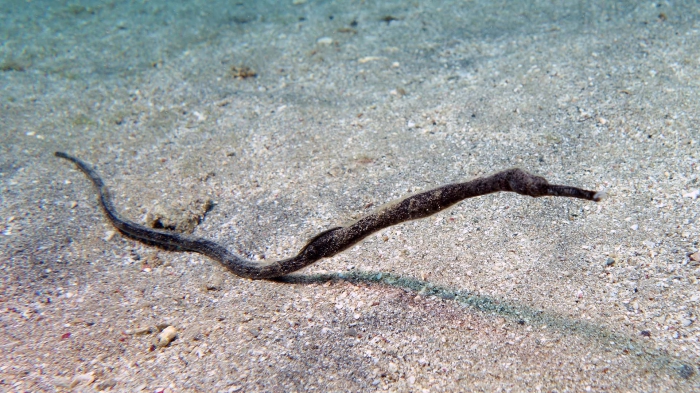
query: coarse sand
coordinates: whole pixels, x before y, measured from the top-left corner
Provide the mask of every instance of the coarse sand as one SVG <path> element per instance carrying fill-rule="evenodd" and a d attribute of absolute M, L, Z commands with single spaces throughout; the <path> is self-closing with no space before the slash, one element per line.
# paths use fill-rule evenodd
<path fill-rule="evenodd" d="M 700 390 L 700 250 L 700 9 L 696 1 L 437 1 L 301 0 L 138 2 L 11 0 L 0 5 L 0 391 L 241 392 L 346 391 L 463 392 L 647 392 Z M 601 203 L 561 198 L 529 198 L 506 192 L 468 200 L 442 213 L 382 230 L 349 250 L 275 282 L 240 279 L 201 254 L 161 250 L 123 237 L 104 218 L 89 180 L 69 163 L 52 156 L 60 149 L 95 165 L 113 192 L 118 210 L 134 221 L 183 230 L 223 244 L 250 259 L 276 259 L 293 255 L 317 232 L 343 224 L 403 195 L 517 166 L 557 183 L 608 192 Z"/>

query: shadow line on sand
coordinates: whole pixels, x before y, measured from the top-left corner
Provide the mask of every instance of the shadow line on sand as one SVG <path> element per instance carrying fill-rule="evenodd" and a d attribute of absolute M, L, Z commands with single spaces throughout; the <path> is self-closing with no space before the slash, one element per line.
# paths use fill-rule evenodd
<path fill-rule="evenodd" d="M 377 271 L 352 271 L 350 272 L 308 275 L 294 274 L 277 278 L 272 281 L 290 284 L 315 284 L 336 281 L 390 286 L 427 297 L 432 296 L 449 301 L 454 301 L 457 305 L 484 313 L 489 313 L 500 316 L 522 325 L 546 325 L 565 334 L 574 334 L 597 342 L 603 346 L 619 352 L 625 355 L 634 356 L 669 375 L 684 380 L 697 380 L 697 371 L 690 360 L 670 355 L 666 350 L 653 348 L 648 344 L 641 342 L 627 334 L 614 332 L 607 328 L 590 322 L 574 319 L 510 301 L 473 293 L 467 290 L 462 290 L 433 284 L 427 281 Z"/>

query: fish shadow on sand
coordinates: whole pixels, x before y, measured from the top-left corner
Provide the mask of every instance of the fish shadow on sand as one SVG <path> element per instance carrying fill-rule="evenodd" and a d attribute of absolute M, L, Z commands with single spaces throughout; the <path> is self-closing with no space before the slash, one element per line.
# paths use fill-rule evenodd
<path fill-rule="evenodd" d="M 476 294 L 469 291 L 436 285 L 427 281 L 377 271 L 350 271 L 352 272 L 308 275 L 294 274 L 277 278 L 272 281 L 290 284 L 316 284 L 330 282 L 347 282 L 355 284 L 380 285 L 403 289 L 405 291 L 428 297 L 432 296 L 449 301 L 454 301 L 458 306 L 482 313 L 494 314 L 521 325 L 545 325 L 566 335 L 576 335 L 626 355 L 636 356 L 639 360 L 672 377 L 688 380 L 697 379 L 697 374 L 691 360 L 669 355 L 667 350 L 652 348 L 651 344 L 641 342 L 627 334 L 615 332 L 605 327 L 587 321 L 579 320 L 514 302 L 485 295 Z"/>

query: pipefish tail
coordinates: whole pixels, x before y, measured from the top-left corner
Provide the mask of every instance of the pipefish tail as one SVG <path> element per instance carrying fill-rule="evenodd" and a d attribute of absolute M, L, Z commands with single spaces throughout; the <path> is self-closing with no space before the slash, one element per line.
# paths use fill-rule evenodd
<path fill-rule="evenodd" d="M 567 186 L 549 184 L 547 180 L 519 169 L 510 169 L 485 177 L 478 178 L 467 182 L 450 184 L 409 196 L 361 218 L 348 226 L 331 228 L 312 237 L 296 256 L 276 261 L 252 261 L 230 252 L 227 248 L 212 241 L 174 232 L 149 228 L 131 221 L 121 216 L 115 209 L 110 192 L 99 175 L 91 165 L 77 158 L 62 152 L 56 152 L 55 156 L 71 161 L 91 180 L 98 191 L 100 205 L 112 225 L 126 236 L 147 244 L 185 251 L 197 252 L 217 261 L 238 276 L 253 279 L 269 279 L 285 275 L 303 268 L 323 258 L 331 257 L 351 247 L 376 231 L 407 221 L 427 217 L 445 209 L 465 199 L 497 192 L 509 191 L 533 197 L 554 196 L 578 198 L 597 202 L 602 199 L 604 193 Z"/>

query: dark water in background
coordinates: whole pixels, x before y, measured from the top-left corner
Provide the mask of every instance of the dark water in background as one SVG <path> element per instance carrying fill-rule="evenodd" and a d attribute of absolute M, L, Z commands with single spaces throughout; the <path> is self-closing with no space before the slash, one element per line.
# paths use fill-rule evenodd
<path fill-rule="evenodd" d="M 404 24 L 400 33 L 406 43 L 427 39 L 437 41 L 494 39 L 555 29 L 568 34 L 601 33 L 607 29 L 636 29 L 645 24 L 672 18 L 677 22 L 689 21 L 698 18 L 697 1 L 675 2 L 671 5 L 664 2 L 615 1 L 426 1 L 309 1 L 295 6 L 291 1 L 65 1 L 36 0 L 32 1 L 1 1 L 0 6 L 0 63 L 3 72 L 25 72 L 49 75 L 61 78 L 98 79 L 123 77 L 146 71 L 180 56 L 186 51 L 203 46 L 226 48 L 238 44 L 246 32 L 263 33 L 292 27 L 294 31 L 323 30 L 333 32 L 344 26 L 358 31 L 355 39 L 359 45 L 379 23 Z M 241 50 L 241 57 L 255 57 L 256 50 L 274 56 L 274 51 L 260 47 Z M 388 38 L 371 36 L 374 41 Z M 308 44 L 300 39 L 299 46 Z"/>

